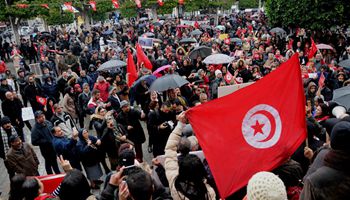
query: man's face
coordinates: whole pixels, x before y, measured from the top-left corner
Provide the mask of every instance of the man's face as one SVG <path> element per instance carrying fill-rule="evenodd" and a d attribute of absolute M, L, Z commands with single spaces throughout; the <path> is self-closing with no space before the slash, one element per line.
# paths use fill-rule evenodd
<path fill-rule="evenodd" d="M 55 111 L 57 114 L 62 114 L 63 112 L 63 110 L 62 106 L 58 106 Z"/>
<path fill-rule="evenodd" d="M 83 91 L 86 93 L 89 93 L 90 89 L 88 85 L 86 85 L 83 87 Z"/>
<path fill-rule="evenodd" d="M 63 137 L 64 135 L 64 133 L 60 127 L 55 127 L 55 131 L 54 135 L 57 137 Z"/>
<path fill-rule="evenodd" d="M 95 96 L 95 100 L 98 100 L 100 97 L 100 93 L 96 93 Z"/>
<path fill-rule="evenodd" d="M 123 112 L 126 113 L 130 111 L 130 107 L 127 105 L 125 106 L 123 106 L 122 109 Z"/>
<path fill-rule="evenodd" d="M 11 147 L 15 149 L 21 149 L 22 147 L 22 141 L 19 137 L 15 139 L 16 140 L 11 143 Z"/>
<path fill-rule="evenodd" d="M 66 71 L 62 73 L 62 77 L 66 79 L 67 77 L 68 79 L 68 75 Z"/>
<path fill-rule="evenodd" d="M 83 77 L 87 76 L 86 75 L 86 72 L 83 70 L 80 71 L 80 76 Z"/>
<path fill-rule="evenodd" d="M 167 113 L 171 112 L 170 111 L 170 108 L 164 105 L 164 106 L 161 107 L 162 112 Z"/>
<path fill-rule="evenodd" d="M 34 77 L 32 76 L 31 75 L 28 79 L 29 84 L 30 83 L 34 83 Z"/>
<path fill-rule="evenodd" d="M 42 114 L 41 115 L 37 117 L 36 121 L 38 121 L 36 122 L 40 124 L 44 123 L 45 119 L 45 116 L 46 115 Z"/>
<path fill-rule="evenodd" d="M 2 127 L 7 130 L 11 128 L 11 123 L 7 123 L 2 126 Z"/>
<path fill-rule="evenodd" d="M 15 100 L 14 99 L 14 96 L 12 92 L 7 92 L 6 94 L 6 98 L 11 101 Z"/>

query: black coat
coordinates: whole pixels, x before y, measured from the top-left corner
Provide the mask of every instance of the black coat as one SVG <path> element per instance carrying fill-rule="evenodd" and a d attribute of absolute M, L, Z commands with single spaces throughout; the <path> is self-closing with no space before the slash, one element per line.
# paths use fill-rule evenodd
<path fill-rule="evenodd" d="M 91 98 L 91 94 L 90 92 L 87 96 L 85 93 L 81 93 L 80 95 L 79 93 L 78 100 L 78 110 L 80 110 L 81 111 L 83 116 L 86 116 L 84 115 L 91 113 L 88 110 L 88 106 L 87 108 L 88 103 Z"/>
<path fill-rule="evenodd" d="M 24 125 L 22 117 L 22 111 L 23 105 L 20 99 L 14 98 L 13 102 L 7 99 L 6 100 L 2 102 L 2 110 L 4 115 L 10 118 L 12 125 L 15 125 L 23 129 Z M 17 119 L 20 122 L 18 123 L 17 124 Z"/>
<path fill-rule="evenodd" d="M 36 101 L 36 96 L 42 96 L 42 87 L 37 84 L 31 84 L 33 85 L 28 85 L 25 87 L 24 94 L 25 95 L 27 99 L 30 103 L 32 107 L 34 112 L 38 110 L 41 110 L 43 106 Z"/>
<path fill-rule="evenodd" d="M 171 119 L 171 116 L 162 112 L 163 111 L 153 111 L 153 110 L 149 112 L 148 116 L 148 120 L 147 124 L 149 136 L 149 145 L 153 145 L 153 155 L 155 156 L 162 155 L 164 154 L 164 150 L 169 136 L 172 131 L 169 125 L 166 129 L 159 129 L 158 127 L 162 124 Z"/>
<path fill-rule="evenodd" d="M 1 101 L 4 101 L 6 98 L 5 94 L 7 94 L 5 93 L 9 91 L 12 92 L 15 90 L 9 85 L 0 85 L 0 97 Z"/>
<path fill-rule="evenodd" d="M 117 112 L 118 113 L 119 113 L 121 109 L 120 108 L 120 98 L 118 99 L 113 96 L 110 95 L 107 100 L 107 101 L 111 103 L 111 108 Z"/>
<path fill-rule="evenodd" d="M 350 167 L 350 159 L 349 152 L 344 152 L 340 151 L 330 150 L 324 157 L 324 165 L 317 169 L 316 171 L 305 178 L 303 191 L 300 196 L 300 200 L 341 200 L 350 199 L 350 175 L 349 171 Z"/>
<path fill-rule="evenodd" d="M 33 145 L 35 146 L 39 146 L 43 157 L 48 158 L 46 157 L 52 156 L 56 157 L 56 153 L 54 149 L 52 141 L 53 139 L 53 135 L 51 134 L 51 130 L 53 127 L 52 123 L 51 122 L 46 120 L 43 124 L 35 123 L 34 127 L 32 128 L 31 135 L 31 140 Z"/>
<path fill-rule="evenodd" d="M 124 126 L 124 129 L 128 131 L 128 140 L 129 139 L 136 144 L 141 144 L 145 142 L 145 135 L 142 127 L 139 120 L 141 120 L 141 112 L 132 108 L 129 109 L 131 110 L 127 113 L 122 112 L 118 114 L 117 119 L 118 123 L 119 123 Z M 127 129 L 128 126 L 132 126 L 134 128 L 130 130 Z"/>

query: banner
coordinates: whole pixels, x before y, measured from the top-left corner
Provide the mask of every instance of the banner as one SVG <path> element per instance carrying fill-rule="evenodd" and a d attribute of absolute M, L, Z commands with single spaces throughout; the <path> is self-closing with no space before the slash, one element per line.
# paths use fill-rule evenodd
<path fill-rule="evenodd" d="M 180 24 L 182 25 L 186 25 L 195 26 L 195 24 L 201 25 L 205 24 L 209 24 L 209 20 L 199 21 L 184 20 L 180 20 Z"/>
<path fill-rule="evenodd" d="M 139 37 L 138 39 L 138 43 L 140 44 L 142 48 L 147 49 L 153 49 L 153 39 L 151 38 Z"/>
<path fill-rule="evenodd" d="M 23 121 L 27 121 L 30 120 L 35 119 L 34 113 L 33 112 L 32 107 L 26 107 L 22 108 L 22 117 Z"/>
<path fill-rule="evenodd" d="M 225 86 L 218 87 L 218 98 L 228 95 L 243 88 L 248 86 L 256 82 L 249 82 L 247 83 L 237 84 L 233 85 Z"/>

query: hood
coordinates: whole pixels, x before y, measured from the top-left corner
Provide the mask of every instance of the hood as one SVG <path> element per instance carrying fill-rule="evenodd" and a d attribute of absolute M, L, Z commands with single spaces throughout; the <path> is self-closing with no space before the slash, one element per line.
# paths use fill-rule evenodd
<path fill-rule="evenodd" d="M 310 88 L 313 86 L 317 87 L 316 88 L 315 94 L 318 88 L 316 84 L 312 81 L 308 84 L 307 89 L 308 94 L 310 92 Z"/>
<path fill-rule="evenodd" d="M 334 126 L 332 131 L 331 134 L 331 148 L 335 150 L 345 151 L 346 152 L 350 152 L 350 144 L 349 146 L 350 138 L 350 122 L 346 121 L 342 121 L 340 122 L 339 122 Z"/>
<path fill-rule="evenodd" d="M 84 137 L 83 136 L 83 131 L 86 129 L 79 129 L 78 134 L 78 136 L 81 141 L 85 141 Z"/>

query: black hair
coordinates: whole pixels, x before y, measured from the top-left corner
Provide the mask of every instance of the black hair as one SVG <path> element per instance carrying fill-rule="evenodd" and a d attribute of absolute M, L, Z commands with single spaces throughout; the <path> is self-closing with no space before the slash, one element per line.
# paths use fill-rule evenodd
<path fill-rule="evenodd" d="M 11 179 L 10 186 L 9 200 L 22 200 L 23 198 L 22 186 L 26 179 L 26 176 L 23 174 L 17 174 Z"/>
<path fill-rule="evenodd" d="M 86 178 L 82 173 L 81 171 L 74 169 L 73 170 L 68 172 L 64 178 L 61 184 L 60 191 L 59 195 L 58 195 L 61 200 L 68 200 L 72 199 L 77 200 L 85 200 L 91 195 L 90 191 L 90 187 L 88 182 Z"/>
<path fill-rule="evenodd" d="M 138 169 L 140 170 L 135 171 L 128 176 L 126 181 L 130 194 L 134 200 L 150 200 L 152 196 L 153 192 L 153 181 L 150 175 L 146 172 L 140 168 Z"/>
<path fill-rule="evenodd" d="M 207 189 L 204 181 L 206 178 L 207 174 L 205 170 L 204 166 L 200 159 L 195 155 L 188 154 L 179 161 L 179 173 L 175 181 L 175 187 L 177 191 L 178 191 L 190 200 L 208 200 L 209 198 Z"/>
<path fill-rule="evenodd" d="M 33 200 L 37 197 L 39 196 L 39 192 L 40 186 L 38 180 L 34 178 L 29 178 L 25 180 L 22 186 L 23 198 L 25 200 Z"/>

